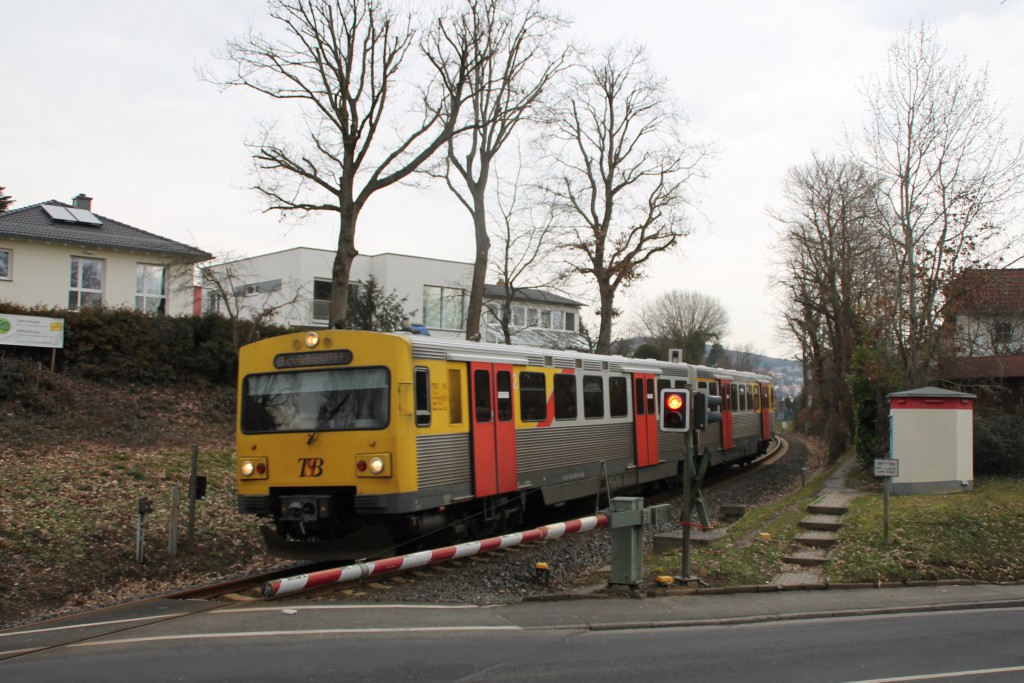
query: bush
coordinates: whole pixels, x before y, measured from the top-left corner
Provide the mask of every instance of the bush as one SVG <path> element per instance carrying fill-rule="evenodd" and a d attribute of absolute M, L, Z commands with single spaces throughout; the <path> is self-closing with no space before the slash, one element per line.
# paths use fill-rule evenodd
<path fill-rule="evenodd" d="M 237 370 L 237 352 L 234 339 L 255 339 L 285 332 L 284 327 L 255 326 L 249 321 L 234 322 L 217 314 L 208 314 L 201 317 L 185 316 L 154 316 L 128 309 L 84 309 L 80 311 L 57 309 L 28 308 L 0 302 L 0 312 L 22 315 L 62 318 L 65 322 L 64 347 L 57 355 L 60 367 L 87 379 L 147 384 L 160 384 L 176 381 L 202 380 L 222 384 L 233 384 Z M 50 351 L 26 347 L 4 346 L 3 353 L 12 357 L 49 362 Z"/>
<path fill-rule="evenodd" d="M 976 414 L 974 422 L 974 476 L 1024 476 L 1024 416 L 1001 413 Z"/>

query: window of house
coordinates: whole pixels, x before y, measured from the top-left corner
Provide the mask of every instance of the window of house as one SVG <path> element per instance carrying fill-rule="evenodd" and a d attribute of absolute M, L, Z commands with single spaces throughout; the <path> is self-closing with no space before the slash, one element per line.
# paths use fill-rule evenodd
<path fill-rule="evenodd" d="M 566 331 L 570 331 L 574 332 L 577 331 L 576 317 L 576 313 L 567 311 L 565 314 L 564 321 L 565 325 L 564 328 Z"/>
<path fill-rule="evenodd" d="M 325 323 L 330 320 L 330 313 L 332 286 L 332 281 L 325 279 L 315 279 L 313 285 L 313 310 L 312 319 L 314 322 Z M 350 283 L 350 295 L 353 284 L 354 283 Z"/>
<path fill-rule="evenodd" d="M 458 288 L 425 285 L 423 289 L 423 310 L 424 324 L 428 327 L 449 330 L 464 330 L 464 302 L 465 290 Z"/>
<path fill-rule="evenodd" d="M 105 262 L 101 259 L 71 256 L 69 302 L 68 307 L 71 311 L 89 307 L 98 307 L 102 305 L 103 293 L 104 270 Z"/>
<path fill-rule="evenodd" d="M 546 382 L 544 373 L 528 372 L 522 372 L 519 376 L 520 400 L 520 412 L 522 421 L 542 421 L 546 419 Z"/>
<path fill-rule="evenodd" d="M 8 249 L 0 249 L 0 280 L 11 280 L 12 278 L 11 266 L 12 262 L 12 251 Z"/>
<path fill-rule="evenodd" d="M 583 378 L 583 392 L 584 412 L 585 418 L 600 418 L 604 416 L 604 384 L 603 377 L 599 376 L 585 376 Z"/>
<path fill-rule="evenodd" d="M 550 329 L 552 324 L 551 311 L 549 310 L 540 310 L 540 327 L 547 329 Z"/>
<path fill-rule="evenodd" d="M 563 420 L 576 419 L 578 414 L 577 403 L 577 385 L 575 375 L 569 374 L 561 374 L 554 377 L 554 392 L 555 414 L 556 419 Z"/>
<path fill-rule="evenodd" d="M 610 417 L 623 417 L 628 416 L 628 385 L 625 377 L 610 377 L 609 382 Z"/>
<path fill-rule="evenodd" d="M 564 330 L 564 311 L 558 310 L 550 311 L 550 328 L 556 330 Z"/>
<path fill-rule="evenodd" d="M 517 327 L 521 327 L 525 325 L 525 317 L 526 315 L 524 306 L 514 306 L 512 309 L 512 324 Z"/>
<path fill-rule="evenodd" d="M 1008 322 L 997 322 L 994 327 L 993 344 L 1010 344 L 1013 342 L 1014 334 L 1014 327 L 1012 323 Z"/>
<path fill-rule="evenodd" d="M 157 314 L 166 314 L 166 266 L 138 263 L 136 271 L 135 309 L 144 313 Z"/>
<path fill-rule="evenodd" d="M 527 325 L 530 327 L 537 327 L 539 323 L 539 313 L 538 309 L 534 308 L 527 308 Z"/>

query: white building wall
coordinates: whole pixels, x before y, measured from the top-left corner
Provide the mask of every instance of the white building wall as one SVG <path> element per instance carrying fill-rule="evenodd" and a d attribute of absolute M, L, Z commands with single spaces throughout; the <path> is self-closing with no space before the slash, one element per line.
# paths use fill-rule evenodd
<path fill-rule="evenodd" d="M 23 305 L 66 308 L 69 302 L 70 270 L 71 258 L 75 256 L 104 260 L 103 305 L 112 308 L 123 307 L 135 309 L 136 273 L 138 264 L 167 265 L 167 313 L 171 315 L 192 314 L 192 264 L 180 264 L 168 255 L 127 253 L 108 250 L 26 242 L 2 241 L 0 246 L 11 251 L 11 280 L 0 280 L 0 299 Z"/>

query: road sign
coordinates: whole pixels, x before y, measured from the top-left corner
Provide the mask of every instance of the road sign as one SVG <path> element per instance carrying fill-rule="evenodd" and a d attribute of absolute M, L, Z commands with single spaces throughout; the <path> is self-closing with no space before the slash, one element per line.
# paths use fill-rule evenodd
<path fill-rule="evenodd" d="M 874 475 L 882 477 L 895 477 L 899 476 L 899 460 L 897 459 L 885 458 L 887 459 L 874 459 Z"/>

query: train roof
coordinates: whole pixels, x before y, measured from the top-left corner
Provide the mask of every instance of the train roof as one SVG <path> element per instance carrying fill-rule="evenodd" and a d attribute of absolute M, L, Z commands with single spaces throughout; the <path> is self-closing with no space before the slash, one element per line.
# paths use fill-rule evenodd
<path fill-rule="evenodd" d="M 390 333 L 405 338 L 412 344 L 414 357 L 437 360 L 472 361 L 601 371 L 631 372 L 677 376 L 693 376 L 702 378 L 770 382 L 772 377 L 762 374 L 714 367 L 613 355 L 604 355 L 568 350 L 560 350 L 472 341 L 403 333 Z"/>

